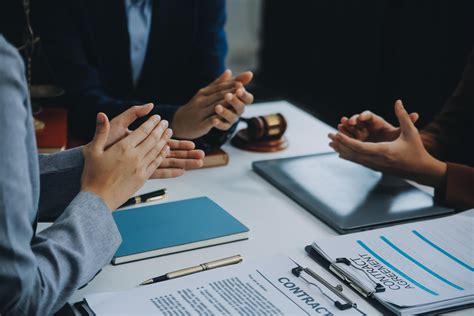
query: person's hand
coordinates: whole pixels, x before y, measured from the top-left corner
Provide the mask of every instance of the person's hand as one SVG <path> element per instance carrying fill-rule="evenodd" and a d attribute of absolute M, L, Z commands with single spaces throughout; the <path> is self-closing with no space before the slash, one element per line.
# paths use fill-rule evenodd
<path fill-rule="evenodd" d="M 171 125 L 175 133 L 175 137 L 183 139 L 194 139 L 207 134 L 213 127 L 222 130 L 228 130 L 232 125 L 236 123 L 244 111 L 245 106 L 253 102 L 253 95 L 246 91 L 244 86 L 252 80 L 253 74 L 250 72 L 245 72 L 232 79 L 230 70 L 226 70 L 220 77 L 206 87 L 199 90 L 197 94 L 185 105 L 179 108 L 174 115 Z"/>
<path fill-rule="evenodd" d="M 337 129 L 342 133 L 348 136 L 362 141 L 375 142 L 392 141 L 396 139 L 400 136 L 400 128 L 395 127 L 386 121 L 381 117 L 369 111 L 365 111 L 359 114 L 356 114 L 349 118 L 345 116 L 341 118 L 340 124 L 338 124 Z M 409 114 L 411 121 L 415 124 L 420 115 L 414 112 Z"/>
<path fill-rule="evenodd" d="M 252 94 L 246 91 L 244 86 L 251 82 L 254 73 L 247 71 L 240 74 L 233 79 L 237 82 L 241 84 L 234 94 L 230 93 L 226 93 L 224 98 L 225 99 L 214 107 L 213 122 L 215 128 L 222 130 L 226 130 L 230 129 L 232 125 L 236 123 L 245 110 L 245 106 L 253 103 L 254 98 Z M 230 78 L 231 73 L 229 70 L 228 74 Z"/>
<path fill-rule="evenodd" d="M 417 128 L 413 125 L 413 120 L 403 107 L 402 103 L 399 99 L 395 104 L 395 112 L 400 124 L 400 132 L 398 137 L 394 140 L 384 141 L 376 143 L 372 142 L 365 142 L 348 136 L 344 133 L 340 132 L 336 134 L 329 134 L 329 138 L 331 139 L 330 146 L 338 153 L 341 158 L 355 162 L 375 170 L 398 175 L 402 177 L 416 181 L 422 184 L 429 185 L 440 189 L 444 184 L 447 167 L 445 163 L 437 160 L 429 154 L 424 147 Z"/>
<path fill-rule="evenodd" d="M 203 167 L 203 159 L 205 155 L 203 151 L 195 149 L 195 145 L 192 141 L 170 140 L 168 144 L 170 151 L 167 157 L 163 161 L 158 168 L 152 175 L 151 178 L 156 179 L 177 177 L 183 175 L 186 170 L 197 169 Z"/>
<path fill-rule="evenodd" d="M 144 105 L 139 105 L 133 106 L 128 109 L 117 116 L 110 121 L 110 129 L 108 137 L 106 143 L 105 148 L 107 148 L 119 141 L 128 135 L 132 132 L 129 128 L 130 125 L 139 118 L 146 116 L 150 113 L 154 106 L 152 103 L 149 103 Z"/>
<path fill-rule="evenodd" d="M 155 179 L 177 177 L 183 175 L 186 170 L 197 169 L 203 166 L 204 151 L 199 150 L 195 150 L 195 144 L 190 141 L 171 140 L 167 143 L 170 148 L 170 152 L 150 178 Z M 131 107 L 110 121 L 110 129 L 105 148 L 107 148 L 124 138 L 132 132 L 132 131 L 127 128 L 138 118 L 148 115 L 153 108 L 153 103 Z"/>
<path fill-rule="evenodd" d="M 96 131 L 93 141 L 83 147 L 84 163 L 84 168 L 81 179 L 81 191 L 93 192 L 101 198 L 111 210 L 115 210 L 132 196 L 156 170 L 168 155 L 170 150 L 167 144 L 173 132 L 168 127 L 167 121 L 160 121 L 159 115 L 153 115 L 137 129 L 108 148 L 106 146 L 110 131 L 110 123 L 105 113 L 98 113 Z"/>

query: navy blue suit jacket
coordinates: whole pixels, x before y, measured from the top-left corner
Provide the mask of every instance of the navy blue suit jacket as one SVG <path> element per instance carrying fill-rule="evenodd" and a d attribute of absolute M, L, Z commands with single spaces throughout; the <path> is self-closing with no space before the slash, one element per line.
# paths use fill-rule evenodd
<path fill-rule="evenodd" d="M 223 72 L 227 46 L 224 28 L 226 18 L 225 0 L 153 0 L 152 20 L 148 47 L 142 73 L 136 87 L 132 83 L 128 31 L 124 0 L 45 0 L 35 2 L 33 9 L 36 26 L 42 40 L 42 44 L 59 85 L 65 89 L 70 107 L 70 128 L 74 136 L 84 140 L 90 139 L 94 133 L 96 112 L 103 111 L 112 118 L 131 106 L 151 102 L 155 103 L 154 113 L 158 113 L 166 119 L 171 120 L 177 108 L 189 101 L 199 88 L 204 87 Z M 205 142 L 215 147 L 221 145 L 227 138 L 228 133 L 213 130 L 205 138 Z"/>

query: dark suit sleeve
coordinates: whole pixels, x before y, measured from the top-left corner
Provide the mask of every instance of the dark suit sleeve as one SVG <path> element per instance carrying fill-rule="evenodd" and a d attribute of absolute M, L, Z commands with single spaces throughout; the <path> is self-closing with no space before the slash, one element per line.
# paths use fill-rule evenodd
<path fill-rule="evenodd" d="M 431 154 L 437 158 L 447 162 L 448 166 L 447 171 L 446 185 L 444 189 L 437 191 L 437 196 L 441 198 L 450 204 L 461 207 L 474 207 L 474 150 L 473 146 L 474 128 L 474 53 L 471 53 L 468 63 L 464 71 L 463 77 L 454 93 L 441 112 L 425 129 L 421 131 L 421 135 L 424 145 Z"/>
<path fill-rule="evenodd" d="M 92 139 L 95 125 L 95 115 L 99 112 L 105 112 L 111 119 L 132 106 L 147 103 L 153 100 L 120 100 L 109 95 L 104 88 L 98 72 L 96 57 L 90 55 L 94 50 L 91 43 L 86 40 L 83 35 L 90 27 L 82 14 L 84 10 L 81 1 L 69 1 L 45 0 L 39 2 L 34 6 L 35 16 L 34 25 L 41 38 L 42 46 L 47 56 L 48 62 L 52 69 L 58 83 L 67 93 L 67 102 L 71 103 L 71 110 L 76 122 L 81 122 L 75 126 L 71 126 L 76 135 L 85 140 Z M 156 104 L 152 114 L 158 114 L 167 119 L 171 120 L 177 108 L 174 106 Z"/>
<path fill-rule="evenodd" d="M 198 27 L 196 34 L 195 47 L 193 55 L 193 59 L 197 69 L 195 83 L 196 90 L 205 86 L 218 77 L 225 69 L 225 60 L 228 49 L 226 35 L 224 27 L 226 22 L 226 5 L 225 0 L 207 0 L 199 2 L 198 19 L 197 23 Z"/>
<path fill-rule="evenodd" d="M 226 16 L 226 4 L 225 0 L 207 0 L 199 2 L 197 29 L 193 59 L 193 64 L 196 65 L 196 76 L 194 80 L 195 84 L 194 89 L 196 91 L 200 88 L 204 87 L 217 78 L 225 69 L 225 59 L 227 54 L 228 48 L 225 30 Z M 222 146 L 232 135 L 236 128 L 236 123 L 229 131 L 222 131 L 213 129 L 205 136 L 195 140 L 198 147 L 208 151 Z"/>
<path fill-rule="evenodd" d="M 67 101 L 72 105 L 70 116 L 75 118 L 70 123 L 70 129 L 74 137 L 86 142 L 93 137 L 96 113 L 103 112 L 112 118 L 120 114 L 131 106 L 151 102 L 155 104 L 152 114 L 158 114 L 171 122 L 178 107 L 173 105 L 163 105 L 152 99 L 144 100 L 124 100 L 116 98 L 108 94 L 100 77 L 96 57 L 92 53 L 95 49 L 84 34 L 94 33 L 89 24 L 81 1 L 44 0 L 37 3 L 34 8 L 36 13 L 35 25 L 41 37 L 42 44 L 58 83 L 67 91 Z M 225 20 L 225 0 L 202 1 L 198 11 L 198 19 L 192 64 L 196 66 L 190 71 L 194 86 L 192 90 L 196 91 L 216 78 L 224 70 L 224 62 L 227 51 L 227 46 L 224 28 Z M 205 149 L 219 147 L 226 142 L 235 128 L 225 132 L 214 130 L 204 137 L 196 140 L 198 146 Z M 145 117 L 133 124 L 132 129 L 136 127 L 148 117 Z"/>

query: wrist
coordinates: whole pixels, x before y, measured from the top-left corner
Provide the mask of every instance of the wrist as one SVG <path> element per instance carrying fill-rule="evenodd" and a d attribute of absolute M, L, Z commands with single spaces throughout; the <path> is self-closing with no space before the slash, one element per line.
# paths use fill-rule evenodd
<path fill-rule="evenodd" d="M 434 188 L 439 190 L 443 190 L 446 182 L 447 164 L 430 156 L 430 158 L 426 165 L 425 174 L 426 184 Z"/>
<path fill-rule="evenodd" d="M 81 190 L 81 192 L 86 192 L 91 193 L 95 195 L 101 199 L 103 203 L 107 206 L 110 211 L 112 212 L 117 208 L 114 203 L 111 203 L 111 199 L 108 199 L 106 194 L 103 192 L 99 192 L 101 191 L 94 188 L 86 187 L 82 187 Z"/>
<path fill-rule="evenodd" d="M 196 113 L 191 109 L 189 104 L 185 104 L 187 105 L 182 106 L 176 111 L 170 124 L 170 127 L 173 131 L 173 138 L 185 140 L 192 140 L 200 137 L 204 135 L 204 133 L 201 133 L 200 127 L 198 125 L 198 118 L 195 117 Z"/>
<path fill-rule="evenodd" d="M 186 138 L 185 131 L 182 126 L 181 122 L 185 120 L 182 117 L 183 110 L 186 111 L 185 107 L 188 105 L 184 105 L 184 106 L 179 107 L 173 116 L 173 117 L 170 123 L 170 127 L 173 131 L 173 136 L 176 138 L 183 139 L 181 138 Z"/>
<path fill-rule="evenodd" d="M 115 209 L 111 207 L 111 206 L 102 196 L 97 194 L 97 193 L 90 190 L 81 190 L 81 193 L 84 193 L 95 196 L 96 199 L 100 200 L 100 201 L 106 208 L 110 213 L 112 213 L 116 210 Z"/>

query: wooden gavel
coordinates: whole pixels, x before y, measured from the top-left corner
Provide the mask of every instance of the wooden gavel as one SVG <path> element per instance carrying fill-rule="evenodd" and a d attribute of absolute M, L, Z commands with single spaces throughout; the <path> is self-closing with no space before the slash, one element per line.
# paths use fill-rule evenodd
<path fill-rule="evenodd" d="M 284 117 L 279 113 L 264 116 L 260 116 L 247 119 L 243 118 L 241 119 L 247 123 L 247 135 L 250 141 L 265 141 L 279 139 L 283 136 L 287 128 L 287 123 Z"/>
<path fill-rule="evenodd" d="M 240 130 L 232 140 L 232 144 L 236 147 L 245 150 L 259 152 L 272 152 L 284 150 L 288 145 L 284 137 L 287 127 L 287 122 L 283 115 L 279 113 L 263 116 L 259 116 L 251 118 L 241 118 L 241 120 L 247 123 L 247 128 Z"/>

